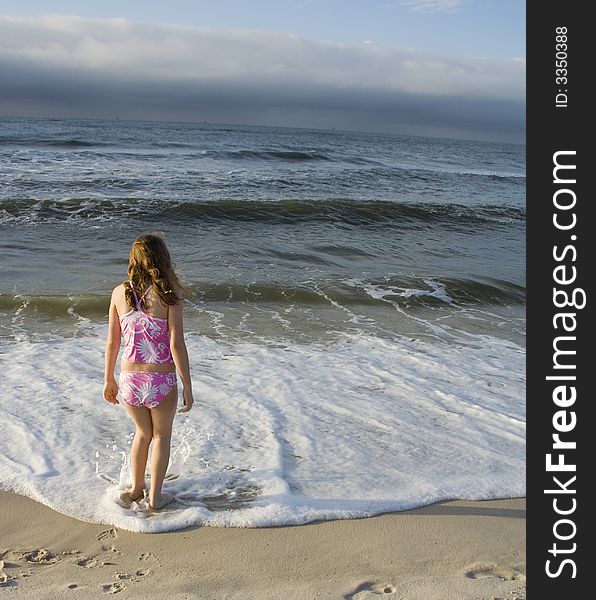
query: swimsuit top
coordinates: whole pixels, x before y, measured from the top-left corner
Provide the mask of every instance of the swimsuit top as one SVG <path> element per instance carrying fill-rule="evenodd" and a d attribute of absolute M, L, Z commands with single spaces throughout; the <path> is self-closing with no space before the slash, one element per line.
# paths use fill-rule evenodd
<path fill-rule="evenodd" d="M 143 310 L 131 282 L 129 282 L 131 290 L 134 296 L 137 310 L 132 310 L 119 318 L 124 344 L 124 350 L 122 356 L 122 360 L 135 363 L 151 363 L 155 364 L 174 363 L 170 348 L 170 337 L 168 320 L 158 318 Z M 152 287 L 150 285 L 141 297 L 141 301 Z"/>

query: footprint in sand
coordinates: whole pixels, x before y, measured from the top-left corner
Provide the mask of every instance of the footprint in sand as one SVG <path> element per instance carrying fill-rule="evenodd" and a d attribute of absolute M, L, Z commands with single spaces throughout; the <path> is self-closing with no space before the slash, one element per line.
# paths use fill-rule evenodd
<path fill-rule="evenodd" d="M 31 563 L 44 564 L 53 564 L 59 561 L 61 557 L 44 549 L 33 549 L 35 550 L 18 551 L 8 550 L 4 552 L 0 553 L 0 560 L 8 559 L 12 561 L 23 561 Z"/>
<path fill-rule="evenodd" d="M 18 578 L 26 578 L 31 576 L 31 571 L 20 571 L 10 575 L 4 571 L 0 571 L 0 587 L 9 587 L 16 586 Z M 19 565 L 11 564 L 13 565 L 7 565 L 5 566 L 15 567 Z"/>
<path fill-rule="evenodd" d="M 60 559 L 58 556 L 44 549 L 38 549 L 23 553 L 22 560 L 33 563 L 44 564 L 53 564 L 59 561 Z"/>
<path fill-rule="evenodd" d="M 143 561 L 145 562 L 159 564 L 159 560 L 155 555 L 150 552 L 146 552 L 148 553 L 142 553 L 137 557 L 139 561 Z"/>
<path fill-rule="evenodd" d="M 102 551 L 105 552 L 111 552 L 118 556 L 119 556 L 123 553 L 122 552 L 118 550 L 118 549 L 111 545 L 102 545 Z"/>
<path fill-rule="evenodd" d="M 101 590 L 105 593 L 116 594 L 125 590 L 126 586 L 122 582 L 118 581 L 119 582 L 115 582 L 99 586 Z"/>
<path fill-rule="evenodd" d="M 505 581 L 518 580 L 525 580 L 525 576 L 522 574 L 508 567 L 491 563 L 477 563 L 468 567 L 465 573 L 465 576 L 470 579 L 498 578 Z"/>
<path fill-rule="evenodd" d="M 379 582 L 367 581 L 360 584 L 351 592 L 344 596 L 344 600 L 367 600 L 374 597 L 393 594 L 397 591 L 395 586 L 393 584 L 386 582 L 387 583 Z"/>
<path fill-rule="evenodd" d="M 96 567 L 98 564 L 96 557 L 83 557 L 74 561 L 76 565 L 88 568 Z"/>
<path fill-rule="evenodd" d="M 143 567 L 137 570 L 135 574 L 139 577 L 142 577 L 151 573 L 152 567 L 161 565 L 159 560 L 153 553 L 147 552 L 149 553 L 142 553 L 136 558 L 140 561 L 144 563 Z"/>
<path fill-rule="evenodd" d="M 106 530 L 99 534 L 100 535 L 96 538 L 100 541 L 117 537 L 117 532 L 115 528 L 111 528 L 107 530 Z"/>
<path fill-rule="evenodd" d="M 23 567 L 22 563 L 31 565 L 35 564 L 39 565 L 43 570 L 43 566 L 50 566 L 55 564 L 62 560 L 64 556 L 80 553 L 78 551 L 72 550 L 59 553 L 54 553 L 42 548 L 41 549 L 25 550 L 6 550 L 0 553 L 0 587 L 13 587 L 17 585 L 19 579 L 30 577 L 33 573 L 31 569 L 17 572 L 13 571 L 9 574 L 4 571 L 5 568 L 16 568 Z"/>

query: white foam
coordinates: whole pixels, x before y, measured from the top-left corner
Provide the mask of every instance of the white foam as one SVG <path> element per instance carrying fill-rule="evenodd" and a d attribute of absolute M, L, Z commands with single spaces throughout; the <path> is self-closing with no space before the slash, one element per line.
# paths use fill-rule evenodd
<path fill-rule="evenodd" d="M 336 344 L 296 344 L 284 347 L 245 342 L 223 343 L 198 335 L 187 335 L 196 403 L 191 413 L 175 416 L 170 466 L 163 490 L 176 495 L 178 502 L 159 513 L 148 513 L 141 504 L 128 511 L 114 503 L 117 492 L 129 483 L 128 453 L 134 428 L 122 404 L 113 407 L 102 399 L 104 325 L 85 336 L 34 343 L 28 341 L 4 342 L 1 348 L 3 434 L 0 438 L 0 480 L 2 489 L 25 494 L 65 514 L 89 521 L 111 524 L 133 531 L 156 532 L 196 525 L 252 527 L 303 523 L 318 519 L 360 517 L 391 510 L 401 510 L 451 498 L 475 499 L 520 496 L 525 493 L 524 349 L 509 342 L 481 335 L 461 345 L 347 334 Z"/>
<path fill-rule="evenodd" d="M 426 290 L 415 288 L 403 288 L 395 286 L 382 286 L 377 284 L 367 283 L 360 279 L 352 278 L 345 281 L 350 285 L 360 288 L 373 298 L 386 301 L 386 296 L 397 296 L 405 298 L 414 297 L 431 297 L 439 299 L 448 304 L 452 304 L 453 300 L 446 290 L 445 285 L 431 278 L 423 279 L 424 283 L 428 285 L 430 289 Z M 389 303 L 394 304 L 394 302 L 389 300 Z"/>

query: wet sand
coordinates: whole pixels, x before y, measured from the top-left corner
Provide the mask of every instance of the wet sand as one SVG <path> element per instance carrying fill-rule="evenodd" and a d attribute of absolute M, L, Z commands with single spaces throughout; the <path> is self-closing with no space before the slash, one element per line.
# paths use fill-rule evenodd
<path fill-rule="evenodd" d="M 419 600 L 525 599 L 525 499 L 445 502 L 415 510 L 360 519 L 319 522 L 298 526 L 263 528 L 232 528 L 198 527 L 168 533 L 141 534 L 72 519 L 30 499 L 0 491 L 0 590 L 5 597 L 41 600 L 47 598 L 102 598 L 116 594 L 119 598 L 218 599 L 256 600 L 273 599 L 301 600 L 320 598 L 348 600 L 388 599 Z"/>

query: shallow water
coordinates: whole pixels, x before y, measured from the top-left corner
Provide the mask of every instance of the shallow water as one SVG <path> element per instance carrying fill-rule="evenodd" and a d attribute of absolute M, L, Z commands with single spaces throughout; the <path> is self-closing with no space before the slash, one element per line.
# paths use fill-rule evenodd
<path fill-rule="evenodd" d="M 371 514 L 413 507 L 448 498 L 498 498 L 525 494 L 525 208 L 524 148 L 512 145 L 346 132 L 203 124 L 2 119 L 0 123 L 0 355 L 4 393 L 0 396 L 5 434 L 0 441 L 0 486 L 32 497 L 72 516 L 140 531 L 162 531 L 194 524 L 265 526 Z M 122 405 L 111 407 L 101 397 L 103 350 L 110 290 L 125 278 L 127 255 L 133 237 L 149 230 L 163 230 L 183 280 L 193 293 L 185 306 L 185 323 L 197 405 L 190 414 L 176 416 L 170 471 L 164 489 L 177 495 L 178 503 L 159 514 L 120 509 L 112 500 L 128 478 L 127 456 L 133 428 Z"/>

